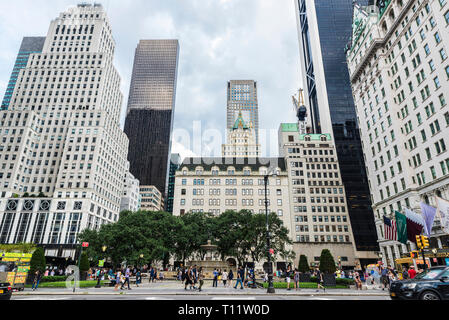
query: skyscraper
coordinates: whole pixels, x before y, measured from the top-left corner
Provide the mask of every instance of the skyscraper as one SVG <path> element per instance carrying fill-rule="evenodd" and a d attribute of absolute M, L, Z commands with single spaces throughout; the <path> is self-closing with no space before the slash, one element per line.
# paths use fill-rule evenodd
<path fill-rule="evenodd" d="M 1 105 L 0 110 L 7 110 L 10 104 L 12 95 L 13 94 L 16 83 L 20 70 L 26 67 L 30 54 L 43 52 L 42 51 L 46 37 L 24 37 L 22 41 L 10 79 L 8 83 L 7 89 L 3 100 Z"/>
<path fill-rule="evenodd" d="M 156 186 L 164 196 L 168 182 L 168 172 L 171 149 L 171 135 L 174 117 L 177 79 L 179 48 L 178 40 L 140 40 L 136 50 L 128 103 L 128 108 L 125 126 L 125 131 L 130 141 L 128 158 L 130 162 L 130 171 L 140 182 L 141 186 Z"/>
<path fill-rule="evenodd" d="M 101 5 L 80 4 L 65 11 L 52 21 L 41 53 L 30 54 L 26 67 L 20 70 L 8 110 L 0 112 L 0 135 L 3 139 L 0 148 L 0 243 L 33 242 L 45 246 L 47 256 L 60 257 L 65 264 L 65 258 L 73 257 L 77 247 L 78 233 L 86 228 L 99 229 L 101 225 L 118 221 L 127 161 L 128 139 L 120 127 L 119 121 L 123 97 L 120 91 L 120 77 L 113 63 L 115 43 L 107 16 Z"/>
<path fill-rule="evenodd" d="M 252 80 L 232 80 L 228 82 L 227 89 L 227 127 L 228 131 L 232 131 L 235 123 L 240 113 L 241 113 L 246 124 L 254 129 L 255 133 L 255 138 L 256 144 L 259 144 L 259 119 L 258 108 L 257 87 L 257 83 Z"/>
<path fill-rule="evenodd" d="M 370 194 L 357 121 L 357 117 L 352 94 L 346 62 L 345 48 L 352 33 L 353 0 L 295 0 L 300 49 L 301 64 L 306 102 L 309 110 L 313 132 L 318 134 L 333 132 L 343 182 L 345 186 L 349 212 L 357 250 L 362 251 L 378 251 L 377 239 L 370 198 Z M 361 0 L 362 4 L 369 0 Z"/>

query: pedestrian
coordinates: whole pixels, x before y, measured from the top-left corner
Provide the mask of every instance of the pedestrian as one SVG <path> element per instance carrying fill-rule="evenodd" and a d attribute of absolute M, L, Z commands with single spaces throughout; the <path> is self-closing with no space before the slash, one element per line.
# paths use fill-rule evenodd
<path fill-rule="evenodd" d="M 300 274 L 298 270 L 299 269 L 295 269 L 294 275 L 295 289 L 298 290 L 300 289 L 299 281 L 300 279 Z"/>
<path fill-rule="evenodd" d="M 229 287 L 232 287 L 232 283 L 234 276 L 234 274 L 231 268 L 228 275 L 229 285 Z"/>
<path fill-rule="evenodd" d="M 114 291 L 118 291 L 118 288 L 121 282 L 121 271 L 119 270 L 118 269 L 116 273 L 115 286 Z"/>
<path fill-rule="evenodd" d="M 356 276 L 355 282 L 356 284 L 356 290 L 360 290 L 358 289 L 362 290 L 362 283 L 360 277 L 361 276 Z"/>
<path fill-rule="evenodd" d="M 159 280 L 162 282 L 164 280 L 164 276 L 163 269 L 161 269 L 159 275 Z"/>
<path fill-rule="evenodd" d="M 124 285 L 127 284 L 128 288 L 128 290 L 131 290 L 130 283 L 130 276 L 131 270 L 130 272 L 130 267 L 128 266 L 125 271 L 124 277 L 125 275 L 125 280 L 121 287 L 121 290 L 123 290 Z"/>
<path fill-rule="evenodd" d="M 186 273 L 185 278 L 185 290 L 187 290 L 187 286 L 190 285 L 190 290 L 192 290 L 192 267 L 189 267 L 189 268 Z"/>
<path fill-rule="evenodd" d="M 198 272 L 197 267 L 195 264 L 193 270 L 192 268 L 193 278 L 193 286 L 194 290 L 198 289 L 196 288 L 196 284 L 198 283 Z"/>
<path fill-rule="evenodd" d="M 148 281 L 153 282 L 154 282 L 154 274 L 155 272 L 153 267 L 151 265 L 150 270 L 150 280 Z"/>
<path fill-rule="evenodd" d="M 402 271 L 402 276 L 403 280 L 407 280 L 409 276 L 408 273 L 408 271 L 406 267 L 404 267 Z"/>
<path fill-rule="evenodd" d="M 414 279 L 416 275 L 416 271 L 414 270 L 414 266 L 410 266 L 408 273 L 408 277 L 411 279 Z"/>
<path fill-rule="evenodd" d="M 218 285 L 218 276 L 219 274 L 217 269 L 215 268 L 213 272 L 213 287 L 217 287 Z"/>
<path fill-rule="evenodd" d="M 345 278 L 345 273 L 343 269 L 341 272 L 341 278 Z"/>
<path fill-rule="evenodd" d="M 136 274 L 136 286 L 139 287 L 139 285 L 141 282 L 141 273 L 140 269 L 137 269 Z"/>
<path fill-rule="evenodd" d="M 287 268 L 286 273 L 287 289 L 289 291 L 291 290 L 290 286 L 291 278 L 291 267 L 290 264 Z"/>
<path fill-rule="evenodd" d="M 32 286 L 32 291 L 38 290 L 37 289 L 39 285 L 39 283 L 41 279 L 41 274 L 39 270 L 38 269 L 35 273 L 35 274 Z"/>
<path fill-rule="evenodd" d="M 228 274 L 225 268 L 222 274 L 222 279 L 224 287 L 228 286 L 227 285 Z"/>
<path fill-rule="evenodd" d="M 202 267 L 200 267 L 198 274 L 199 282 L 199 286 L 198 291 L 200 292 L 202 291 L 202 287 L 204 284 L 204 275 Z"/>
<path fill-rule="evenodd" d="M 321 287 L 324 291 L 325 293 L 325 287 L 323 285 L 324 282 L 322 273 L 321 272 L 319 269 L 319 267 L 316 267 L 315 273 L 317 280 L 317 291 L 315 292 L 319 292 L 319 290 Z"/>
<path fill-rule="evenodd" d="M 234 289 L 237 289 L 238 284 L 240 283 L 242 291 L 244 289 L 243 286 L 244 273 L 245 273 L 242 267 L 239 267 L 238 271 L 237 272 L 237 278 L 236 283 Z"/>

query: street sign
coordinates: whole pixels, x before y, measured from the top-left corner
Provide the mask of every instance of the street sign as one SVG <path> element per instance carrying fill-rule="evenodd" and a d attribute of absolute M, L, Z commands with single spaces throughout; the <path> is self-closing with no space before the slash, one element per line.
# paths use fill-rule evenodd
<path fill-rule="evenodd" d="M 82 245 L 83 248 L 85 248 L 89 247 L 89 243 L 87 242 L 83 242 Z"/>
<path fill-rule="evenodd" d="M 104 262 L 106 261 L 103 260 L 99 260 L 99 264 L 98 265 L 99 267 L 103 267 L 104 266 Z"/>

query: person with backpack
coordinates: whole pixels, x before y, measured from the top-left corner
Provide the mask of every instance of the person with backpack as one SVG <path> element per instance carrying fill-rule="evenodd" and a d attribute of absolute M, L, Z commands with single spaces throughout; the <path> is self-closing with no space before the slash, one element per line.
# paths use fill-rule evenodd
<path fill-rule="evenodd" d="M 39 285 L 39 283 L 41 279 L 41 274 L 39 270 L 37 270 L 35 274 L 32 286 L 32 291 L 38 290 L 37 289 Z"/>
<path fill-rule="evenodd" d="M 213 287 L 217 287 L 218 285 L 218 279 L 219 273 L 217 269 L 215 268 L 213 272 Z"/>

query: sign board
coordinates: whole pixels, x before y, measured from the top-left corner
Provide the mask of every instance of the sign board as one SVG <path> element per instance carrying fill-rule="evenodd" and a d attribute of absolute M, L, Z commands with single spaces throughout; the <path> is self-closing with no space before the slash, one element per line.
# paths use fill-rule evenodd
<path fill-rule="evenodd" d="M 83 242 L 82 245 L 83 248 L 85 248 L 89 247 L 89 243 L 87 242 Z"/>
<path fill-rule="evenodd" d="M 100 267 L 104 267 L 104 262 L 106 261 L 102 260 L 99 260 L 98 266 Z"/>

